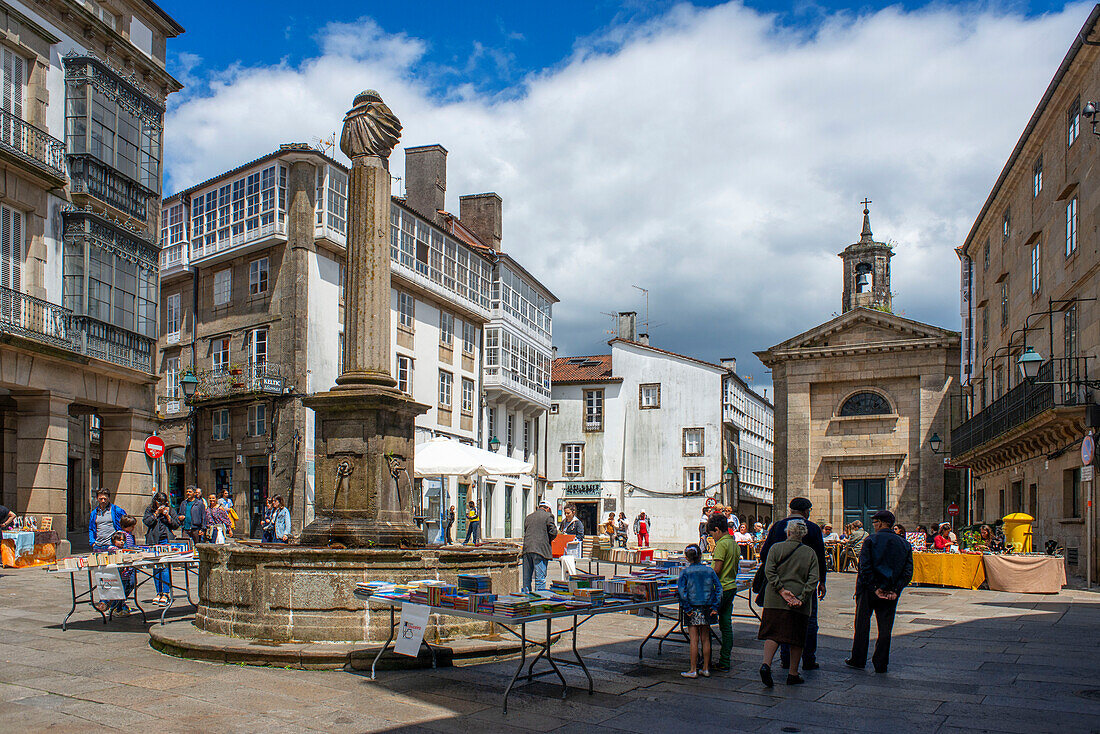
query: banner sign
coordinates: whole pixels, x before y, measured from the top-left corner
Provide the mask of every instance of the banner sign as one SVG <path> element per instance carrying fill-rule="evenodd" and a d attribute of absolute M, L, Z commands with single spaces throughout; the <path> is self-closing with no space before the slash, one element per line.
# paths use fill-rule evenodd
<path fill-rule="evenodd" d="M 600 497 L 601 493 L 601 484 L 597 482 L 595 483 L 575 483 L 567 484 L 564 489 L 564 496 L 569 497 Z"/>
<path fill-rule="evenodd" d="M 428 621 L 429 607 L 415 604 L 404 604 L 402 607 L 397 639 L 394 648 L 395 653 L 413 657 L 417 657 Z"/>

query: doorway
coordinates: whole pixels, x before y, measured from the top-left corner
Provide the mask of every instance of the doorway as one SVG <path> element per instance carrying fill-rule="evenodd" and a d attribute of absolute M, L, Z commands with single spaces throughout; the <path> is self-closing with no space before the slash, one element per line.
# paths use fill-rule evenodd
<path fill-rule="evenodd" d="M 169 502 L 174 511 L 178 511 L 179 507 L 183 500 L 184 484 L 184 464 L 169 464 L 167 467 L 167 478 Z"/>
<path fill-rule="evenodd" d="M 577 510 L 576 514 L 577 518 L 581 520 L 584 530 L 586 536 L 592 535 L 596 535 L 599 522 L 598 507 L 598 502 L 594 501 L 588 501 L 566 500 L 573 502 L 576 506 Z"/>
<path fill-rule="evenodd" d="M 262 533 L 262 521 L 268 493 L 268 474 L 266 465 L 249 466 L 249 503 L 248 514 L 250 518 L 249 537 L 254 538 L 260 537 Z"/>
<path fill-rule="evenodd" d="M 83 491 L 80 470 L 81 460 L 69 457 L 67 473 L 67 520 L 66 529 L 68 533 L 74 533 L 78 527 L 87 526 L 87 520 L 81 521 L 88 510 L 88 502 Z"/>
<path fill-rule="evenodd" d="M 458 483 L 456 507 L 457 522 L 456 541 L 461 543 L 465 536 L 467 525 L 466 515 L 467 509 L 468 484 Z"/>
<path fill-rule="evenodd" d="M 504 537 L 508 538 L 512 537 L 512 529 L 513 507 L 512 509 L 514 486 L 510 484 L 505 484 L 504 507 Z"/>
<path fill-rule="evenodd" d="M 871 516 L 877 511 L 886 509 L 886 478 L 873 478 L 869 479 L 844 479 L 844 523 L 847 524 L 855 520 L 859 520 L 866 531 L 871 527 Z"/>

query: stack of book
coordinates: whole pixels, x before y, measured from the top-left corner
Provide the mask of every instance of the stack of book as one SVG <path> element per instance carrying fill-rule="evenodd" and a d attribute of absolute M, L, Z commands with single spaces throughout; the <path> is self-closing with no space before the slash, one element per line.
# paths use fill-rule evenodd
<path fill-rule="evenodd" d="M 601 551 L 603 542 L 600 536 L 596 535 L 587 535 L 582 540 L 582 557 L 587 558 L 598 558 Z"/>
<path fill-rule="evenodd" d="M 633 578 L 626 581 L 626 589 L 630 596 L 638 601 L 656 601 L 659 597 L 659 589 L 660 583 L 654 579 L 647 579 Z"/>
<path fill-rule="evenodd" d="M 457 578 L 457 585 L 459 589 L 473 593 L 486 594 L 491 592 L 491 577 L 484 574 L 459 574 Z"/>
<path fill-rule="evenodd" d="M 494 613 L 499 616 L 510 618 L 515 618 L 527 616 L 531 615 L 531 595 L 521 594 L 511 594 L 497 597 L 493 604 Z"/>

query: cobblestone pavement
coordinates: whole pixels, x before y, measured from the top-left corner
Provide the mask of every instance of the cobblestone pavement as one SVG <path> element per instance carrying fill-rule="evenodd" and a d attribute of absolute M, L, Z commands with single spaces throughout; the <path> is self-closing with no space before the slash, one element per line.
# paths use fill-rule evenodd
<path fill-rule="evenodd" d="M 512 694 L 509 714 L 500 713 L 500 694 L 515 665 L 508 660 L 435 670 L 380 673 L 376 683 L 363 674 L 219 665 L 167 657 L 151 649 L 140 617 L 104 624 L 81 609 L 65 632 L 59 625 L 70 604 L 67 583 L 40 570 L 0 572 L 0 715 L 4 731 L 91 731 L 113 728 L 159 732 L 398 731 L 435 732 L 683 732 L 704 730 L 781 732 L 1010 732 L 1097 731 L 1100 711 L 1100 659 L 1096 632 L 1100 627 L 1100 596 L 1079 589 L 1046 596 L 922 588 L 908 590 L 900 606 L 889 674 L 855 671 L 843 667 L 851 637 L 853 575 L 834 576 L 821 612 L 820 670 L 806 674 L 806 685 L 765 690 L 757 678 L 761 650 L 751 620 L 737 619 L 733 672 L 693 681 L 682 680 L 687 647 L 670 645 L 661 657 L 647 645 L 645 661 L 639 662 L 636 647 L 653 622 L 621 613 L 598 618 L 582 628 L 581 647 L 595 680 L 595 695 L 573 688 L 563 702 L 559 687 L 538 681 Z M 566 669 L 566 679 L 577 686 L 584 679 L 577 670 Z M 181 613 L 171 624 L 188 624 L 190 617 Z"/>

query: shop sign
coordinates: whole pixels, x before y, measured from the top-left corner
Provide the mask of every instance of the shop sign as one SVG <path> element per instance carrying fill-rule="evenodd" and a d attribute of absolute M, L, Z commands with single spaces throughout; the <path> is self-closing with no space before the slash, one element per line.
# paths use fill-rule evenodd
<path fill-rule="evenodd" d="M 566 485 L 564 489 L 564 497 L 592 497 L 599 498 L 601 495 L 601 487 L 600 483 L 572 483 Z"/>

